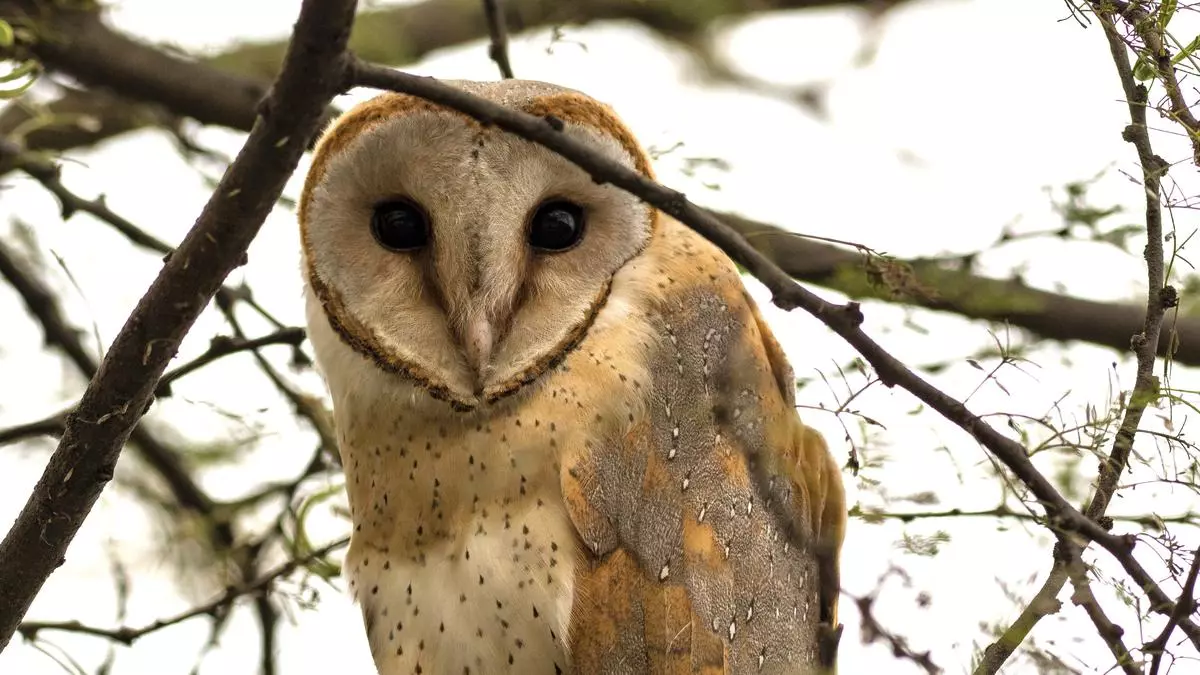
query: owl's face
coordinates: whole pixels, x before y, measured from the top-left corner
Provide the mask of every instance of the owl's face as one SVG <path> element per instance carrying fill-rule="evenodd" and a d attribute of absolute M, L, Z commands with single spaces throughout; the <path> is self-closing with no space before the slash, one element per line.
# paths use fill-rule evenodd
<path fill-rule="evenodd" d="M 646 246 L 654 226 L 654 210 L 617 187 L 596 184 L 582 169 L 540 146 L 411 97 L 388 93 L 352 109 L 327 132 L 317 149 L 301 200 L 300 215 L 308 288 L 340 340 L 384 370 L 415 383 L 462 409 L 499 399 L 534 380 L 582 338 L 605 301 L 614 275 Z M 511 80 L 497 83 L 450 83 L 503 104 L 562 121 L 565 132 L 612 159 L 649 175 L 648 161 L 630 134 L 606 107 L 578 93 L 541 83 Z"/>

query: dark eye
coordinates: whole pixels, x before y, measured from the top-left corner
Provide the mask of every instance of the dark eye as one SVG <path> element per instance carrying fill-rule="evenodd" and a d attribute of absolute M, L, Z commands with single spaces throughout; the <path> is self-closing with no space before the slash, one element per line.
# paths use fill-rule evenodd
<path fill-rule="evenodd" d="M 577 244 L 582 237 L 584 227 L 583 208 L 570 202 L 560 200 L 548 202 L 540 206 L 534 214 L 530 225 L 529 236 L 529 244 L 535 248 L 554 252 L 567 250 Z"/>
<path fill-rule="evenodd" d="M 427 218 L 423 210 L 411 202 L 403 200 L 394 200 L 380 203 L 375 206 L 371 221 L 371 231 L 377 242 L 385 248 L 394 251 L 408 251 L 422 247 L 428 242 L 429 231 Z"/>

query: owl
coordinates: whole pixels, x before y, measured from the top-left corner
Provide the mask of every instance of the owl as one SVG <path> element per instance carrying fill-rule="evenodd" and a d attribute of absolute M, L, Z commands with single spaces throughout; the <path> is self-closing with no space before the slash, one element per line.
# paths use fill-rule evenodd
<path fill-rule="evenodd" d="M 838 569 L 847 513 L 840 470 L 821 435 L 798 419 L 792 370 L 732 263 L 721 251 L 685 226 L 618 188 L 594 182 L 582 169 L 538 145 L 415 97 L 388 92 L 351 109 L 329 128 L 316 146 L 299 205 L 308 331 L 331 397 L 353 528 L 344 566 L 380 675 L 523 673 L 535 674 L 828 673 L 837 634 Z M 450 82 L 452 86 L 539 117 L 614 162 L 652 178 L 649 158 L 611 108 L 578 92 L 538 81 Z"/>

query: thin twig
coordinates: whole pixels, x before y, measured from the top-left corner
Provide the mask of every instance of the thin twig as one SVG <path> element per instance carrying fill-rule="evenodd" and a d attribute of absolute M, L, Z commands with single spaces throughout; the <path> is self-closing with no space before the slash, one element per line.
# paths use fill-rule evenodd
<path fill-rule="evenodd" d="M 248 351 L 255 351 L 262 347 L 270 345 L 290 345 L 294 347 L 302 343 L 305 338 L 305 330 L 298 327 L 287 327 L 257 338 L 250 339 L 243 337 L 216 336 L 211 341 L 209 347 L 203 354 L 163 375 L 157 384 L 156 396 L 162 397 L 170 395 L 170 385 L 177 380 L 226 356 Z"/>
<path fill-rule="evenodd" d="M 1138 3 L 1131 3 L 1120 0 L 1091 0 L 1090 3 L 1108 34 L 1112 21 L 1111 10 L 1107 5 L 1116 10 L 1143 42 L 1146 54 L 1155 65 L 1157 78 L 1163 85 L 1170 103 L 1170 117 L 1186 129 L 1193 148 L 1193 162 L 1200 167 L 1200 122 L 1193 114 L 1184 96 L 1182 88 L 1177 78 L 1171 52 L 1162 39 L 1162 29 L 1157 21 Z"/>
<path fill-rule="evenodd" d="M 1135 437 L 1146 407 L 1157 397 L 1159 384 L 1153 373 L 1162 324 L 1166 309 L 1176 301 L 1173 289 L 1164 285 L 1164 263 L 1160 186 L 1167 164 L 1153 152 L 1150 144 L 1146 116 L 1147 90 L 1135 80 L 1124 42 L 1117 32 L 1111 15 L 1102 2 L 1092 2 L 1105 34 L 1128 107 L 1131 123 L 1125 130 L 1124 138 L 1135 146 L 1142 169 L 1145 200 L 1147 291 L 1145 318 L 1141 332 L 1134 336 L 1131 344 L 1137 359 L 1135 384 L 1109 454 L 1101 463 L 1098 483 L 1088 504 L 1086 516 L 1097 523 L 1103 518 L 1132 452 Z M 1045 599 L 1056 597 L 1071 575 L 1068 567 L 1077 561 L 1059 551 L 1041 588 L 1013 625 L 996 641 L 987 647 L 974 675 L 995 674 L 1039 621 L 1050 613 Z M 1152 602 L 1155 607 L 1165 598 Z M 1193 638 L 1200 647 L 1200 637 Z"/>
<path fill-rule="evenodd" d="M 77 212 L 87 213 L 109 224 L 134 244 L 168 255 L 173 250 L 170 245 L 111 210 L 102 196 L 93 200 L 84 199 L 65 187 L 61 181 L 61 167 L 57 164 L 34 154 L 21 152 L 21 148 L 9 139 L 0 139 L 0 162 L 19 169 L 37 181 L 57 198 L 60 204 L 62 220 L 67 221 Z"/>
<path fill-rule="evenodd" d="M 17 630 L 26 640 L 34 640 L 41 631 L 64 631 L 97 636 L 128 645 L 149 634 L 200 616 L 215 616 L 223 613 L 240 598 L 268 591 L 274 582 L 346 545 L 350 540 L 346 537 L 330 543 L 302 556 L 291 559 L 250 582 L 229 587 L 213 600 L 170 617 L 159 619 L 140 627 L 101 628 L 87 625 L 77 621 L 51 622 L 22 622 Z"/>
<path fill-rule="evenodd" d="M 100 368 L 98 359 L 84 344 L 81 332 L 68 322 L 53 291 L 36 275 L 27 270 L 15 252 L 0 241 L 0 274 L 23 299 L 30 313 L 42 327 L 46 343 L 61 350 L 72 364 L 87 378 L 93 378 Z M 214 512 L 214 502 L 195 481 L 185 467 L 182 452 L 161 439 L 144 425 L 138 423 L 129 437 L 137 453 L 168 485 L 173 496 L 183 508 L 210 518 Z M 227 546 L 233 542 L 232 532 L 225 523 L 217 523 L 214 532 L 218 545 Z M 32 423 L 45 430 L 53 422 L 53 418 Z M 62 434 L 61 426 L 54 434 Z"/>
<path fill-rule="evenodd" d="M 483 4 L 489 31 L 490 39 L 488 52 L 490 57 L 497 65 L 503 79 L 513 79 L 514 75 L 509 58 L 507 28 L 503 0 L 483 0 Z"/>
<path fill-rule="evenodd" d="M 934 663 L 929 651 L 917 653 L 910 648 L 906 639 L 887 630 L 875 618 L 872 609 L 875 599 L 874 595 L 858 597 L 852 596 L 860 615 L 863 642 L 867 644 L 881 639 L 887 642 L 895 656 L 909 661 L 920 668 L 929 675 L 936 675 L 944 671 Z"/>
<path fill-rule="evenodd" d="M 869 522 L 880 520 L 898 520 L 905 523 L 921 520 L 951 518 L 993 517 L 1029 521 L 1041 524 L 1045 523 L 1045 517 L 1027 512 L 1018 511 L 1006 505 L 1001 505 L 990 509 L 968 510 L 955 508 L 933 511 L 919 511 L 897 512 L 879 510 L 872 507 L 855 506 L 849 512 L 849 517 L 857 517 Z M 1200 524 L 1200 514 L 1188 512 L 1176 515 L 1163 517 L 1156 514 L 1109 516 L 1115 522 L 1124 522 L 1158 530 L 1161 523 Z"/>
<path fill-rule="evenodd" d="M 1158 675 L 1169 638 L 1183 618 L 1191 615 L 1197 610 L 1196 588 L 1198 572 L 1200 572 L 1200 547 L 1193 554 L 1193 560 L 1180 596 L 1163 629 L 1157 637 L 1143 646 L 1143 652 L 1153 655 L 1150 675 Z"/>

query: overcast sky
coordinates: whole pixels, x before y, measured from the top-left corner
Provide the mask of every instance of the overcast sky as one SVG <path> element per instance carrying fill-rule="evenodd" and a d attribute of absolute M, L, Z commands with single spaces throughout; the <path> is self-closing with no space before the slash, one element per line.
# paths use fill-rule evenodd
<path fill-rule="evenodd" d="M 839 9 L 770 15 L 722 33 L 721 47 L 744 72 L 778 84 L 827 86 L 825 116 L 764 95 L 702 81 L 688 59 L 637 27 L 616 23 L 571 30 L 551 51 L 549 30 L 514 36 L 510 50 L 517 76 L 568 85 L 612 104 L 647 146 L 683 145 L 656 163 L 660 179 L 705 205 L 730 209 L 807 234 L 856 241 L 901 257 L 955 254 L 989 248 L 1004 229 L 1041 232 L 1062 225 L 1051 204 L 1066 183 L 1093 179 L 1092 203 L 1126 208 L 1109 226 L 1141 222 L 1134 149 L 1119 137 L 1128 119 L 1103 34 L 1070 20 L 1065 3 L 1042 0 L 947 0 L 908 2 L 874 27 L 860 13 Z M 844 551 L 843 584 L 853 594 L 867 593 L 891 564 L 904 568 L 910 580 L 888 580 L 876 616 L 953 674 L 967 670 L 983 624 L 1006 623 L 1017 615 L 1009 595 L 1028 601 L 1050 565 L 1050 538 L 1037 529 L 980 518 L 877 525 L 852 520 Z M 1044 345 L 1031 353 L 1036 365 L 1001 372 L 1002 390 L 964 359 L 992 342 L 985 324 L 868 302 L 865 329 L 908 364 L 954 361 L 934 382 L 977 412 L 1044 414 L 1057 400 L 1067 424 L 1081 421 L 1089 404 L 1103 411 L 1133 379 L 1133 361 L 1097 347 Z M 28 617 L 116 626 L 108 546 L 134 574 L 127 624 L 139 625 L 207 600 L 213 588 L 200 578 L 193 589 L 178 589 L 173 559 L 160 548 L 154 519 L 119 491 L 107 491 Z M 170 423 L 196 443 L 254 438 L 244 461 L 202 475 L 216 498 L 232 498 L 303 469 L 314 443 L 246 358 L 232 358 L 178 383 L 175 397 L 156 406 L 155 418 Z M 879 465 L 867 472 L 892 498 L 935 491 L 941 508 L 991 509 L 1002 495 L 981 447 L 903 392 L 875 386 L 857 400 L 857 408 L 886 427 L 870 431 L 861 452 Z M 161 264 L 157 256 L 135 253 L 111 230 L 82 216 L 62 224 L 52 198 L 25 177 L 7 176 L 0 217 L 33 224 L 43 256 L 59 255 L 77 283 L 50 267 L 74 320 L 109 343 Z M 208 197 L 204 182 L 159 132 L 138 132 L 73 155 L 62 180 L 84 196 L 105 193 L 111 208 L 172 242 L 182 238 Z M 235 41 L 284 36 L 295 20 L 298 0 L 113 0 L 109 16 L 115 26 L 145 38 L 199 50 L 219 49 Z M 1102 244 L 1039 239 L 1002 247 L 981 257 L 984 272 L 1001 277 L 1018 269 L 1030 284 L 1092 299 L 1144 302 L 1140 239 L 1127 252 Z M 0 387 L 0 427 L 44 416 L 77 395 L 83 383 L 42 346 L 40 332 L 9 288 L 0 285 L 0 316 L 7 317 L 0 345 L 0 382 L 22 384 Z M 340 582 L 322 589 L 318 608 L 294 613 L 279 642 L 281 673 L 373 673 L 360 619 Z M 258 299 L 287 323 L 304 323 L 294 214 L 282 207 L 271 216 L 236 278 L 250 280 Z M 118 651 L 114 675 L 189 673 L 208 633 L 200 619 L 162 631 Z M 833 372 L 855 354 L 813 318 L 765 309 L 800 378 Z M 1082 672 L 1104 672 L 1112 661 L 1081 610 L 1070 605 L 1037 629 L 1037 639 Z M 0 524 L 15 518 L 53 447 L 48 441 L 0 449 Z M 259 646 L 251 614 L 239 611 L 199 673 L 237 675 L 255 673 Z M 880 645 L 862 649 L 854 603 L 843 600 L 842 673 L 917 672 Z M 410 70 L 455 79 L 496 79 L 482 41 L 437 53 Z M 1113 513 L 1186 512 L 1190 497 L 1180 490 L 1149 486 L 1114 503 Z M 40 675 L 63 672 L 57 663 L 18 639 L 0 657 L 0 674 Z M 109 646 L 91 637 L 45 634 L 91 671 Z M 895 546 L 904 533 L 928 535 L 941 530 L 950 536 L 935 558 L 916 557 Z M 841 422 L 829 413 L 801 410 L 804 419 L 825 433 L 840 458 L 849 448 Z M 801 404 L 834 408 L 847 389 L 818 381 L 799 390 Z M 202 317 L 180 357 L 198 354 L 224 325 L 211 313 Z M 197 134 L 204 143 L 234 154 L 242 135 L 214 129 Z M 1170 161 L 1187 160 L 1187 143 L 1159 133 L 1155 150 Z M 688 157 L 720 157 L 730 169 L 683 176 Z M 345 535 L 346 523 L 330 517 L 319 520 L 312 537 L 323 542 Z M 1196 194 L 1196 169 L 1184 162 L 1171 173 L 1185 194 Z M 879 505 L 879 497 L 845 476 L 851 504 Z M 1117 622 L 1133 629 L 1124 606 L 1102 587 L 1101 600 Z M 1180 389 L 1200 390 L 1196 372 L 1177 367 L 1171 384 Z M 1196 229 L 1196 215 L 1182 209 L 1173 214 L 1180 240 Z M 1181 16 L 1175 33 L 1186 44 L 1200 26 Z M 297 380 L 314 393 L 323 393 L 319 379 L 307 374 Z M 853 418 L 843 419 L 856 444 L 865 440 Z M 297 195 L 307 157 L 285 194 Z M 769 299 L 752 279 L 748 283 L 764 305 Z M 1185 428 L 1183 411 L 1173 411 L 1175 429 Z M 1140 439 L 1142 453 L 1166 451 Z M 894 509 L 929 507 L 900 501 Z M 1180 530 L 1196 547 L 1197 532 Z"/>

